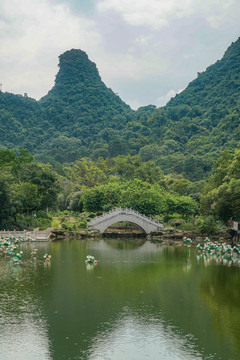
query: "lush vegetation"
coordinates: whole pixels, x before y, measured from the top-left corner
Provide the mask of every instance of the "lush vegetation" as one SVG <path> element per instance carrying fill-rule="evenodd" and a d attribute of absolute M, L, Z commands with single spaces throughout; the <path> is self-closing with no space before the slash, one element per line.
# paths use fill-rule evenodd
<path fill-rule="evenodd" d="M 1 140 L 0 147 L 15 149 L 27 148 L 37 161 L 55 165 L 72 163 L 81 158 L 96 160 L 100 157 L 113 158 L 119 155 L 140 155 L 144 162 L 152 160 L 159 166 L 164 174 L 174 173 L 196 182 L 210 175 L 214 162 L 223 150 L 236 148 L 240 138 L 239 126 L 240 116 L 239 112 L 240 94 L 240 38 L 226 51 L 222 59 L 198 75 L 183 92 L 179 94 L 164 107 L 159 109 L 152 105 L 140 108 L 136 111 L 131 110 L 117 95 L 102 82 L 95 64 L 91 62 L 83 51 L 72 49 L 59 56 L 59 68 L 54 87 L 39 102 L 24 96 L 5 93 L 0 93 L 0 122 Z"/>
<path fill-rule="evenodd" d="M 199 201 L 196 185 L 188 180 L 181 178 L 172 178 L 164 176 L 159 167 L 151 161 L 142 162 L 140 156 L 120 155 L 112 160 L 100 158 L 96 161 L 81 159 L 77 161 L 71 166 L 63 166 L 58 173 L 50 165 L 34 162 L 32 157 L 27 150 L 20 150 L 17 154 L 14 150 L 2 149 L 0 153 L 0 184 L 0 200 L 1 204 L 0 217 L 0 228 L 14 228 L 37 227 L 43 228 L 51 225 L 51 220 L 55 222 L 55 227 L 59 227 L 62 223 L 64 229 L 64 214 L 78 213 L 78 223 L 75 227 L 81 228 L 85 226 L 88 218 L 116 207 L 128 207 L 150 216 L 157 216 L 162 218 L 176 214 L 180 217 L 194 216 L 198 213 Z M 57 210 L 62 212 L 60 225 L 54 214 Z M 54 218 L 49 215 L 49 210 Z M 201 186 L 200 182 L 197 187 Z"/>
<path fill-rule="evenodd" d="M 233 152 L 227 150 L 222 153 L 215 165 L 215 170 L 203 190 L 203 194 L 201 200 L 201 210 L 203 214 L 217 216 L 226 221 L 229 219 L 234 219 L 240 221 L 240 149 L 237 149 Z"/>
<path fill-rule="evenodd" d="M 51 223 L 50 218 L 47 213 L 49 209 L 55 208 L 59 189 L 56 173 L 52 169 L 50 165 L 34 163 L 32 157 L 27 150 L 20 150 L 18 154 L 14 150 L 2 149 L 0 153 L 0 225 L 1 229 L 6 229 L 15 227 L 22 228 L 33 226 L 49 226 Z"/>
<path fill-rule="evenodd" d="M 159 166 L 151 160 L 144 162 L 140 156 L 120 155 L 112 159 L 99 158 L 95 161 L 82 158 L 70 165 L 62 166 L 55 169 L 49 164 L 37 163 L 27 150 L 23 149 L 17 152 L 9 149 L 0 149 L 0 229 L 46 228 L 52 226 L 69 230 L 78 230 L 86 227 L 89 218 L 117 207 L 128 207 L 146 215 L 163 221 L 171 225 L 179 221 L 186 230 L 195 228 L 193 224 L 197 224 L 199 229 L 204 231 L 208 229 L 213 231 L 222 226 L 221 221 L 226 223 L 231 219 L 240 220 L 240 148 L 233 151 L 225 150 L 214 164 L 215 170 L 208 179 L 193 182 L 180 175 L 164 175 Z M 69 224 L 69 217 L 73 218 Z"/>
<path fill-rule="evenodd" d="M 1 135 L 0 152 L 0 228 L 35 226 L 46 227 L 54 220 L 56 225 L 59 219 L 51 218 L 48 211 L 75 212 L 81 215 L 80 221 L 75 227 L 84 227 L 88 216 L 105 211 L 117 206 L 130 207 L 150 216 L 157 216 L 169 221 L 178 217 L 185 220 L 192 216 L 198 215 L 202 229 L 213 223 L 213 218 L 226 221 L 232 218 L 239 219 L 239 190 L 240 180 L 238 144 L 240 140 L 239 130 L 240 116 L 239 110 L 240 98 L 240 38 L 226 52 L 223 58 L 202 73 L 181 93 L 169 102 L 165 107 L 158 109 L 152 105 L 140 108 L 136 111 L 131 110 L 117 95 L 102 82 L 95 64 L 91 62 L 83 51 L 74 49 L 66 52 L 59 57 L 59 68 L 54 87 L 39 101 L 23 96 L 0 92 L 0 131 Z"/>

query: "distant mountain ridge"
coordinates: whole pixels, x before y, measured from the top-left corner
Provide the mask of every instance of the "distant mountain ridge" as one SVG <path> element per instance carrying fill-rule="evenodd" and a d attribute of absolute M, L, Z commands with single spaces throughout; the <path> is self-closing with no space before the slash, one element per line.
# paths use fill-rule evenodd
<path fill-rule="evenodd" d="M 179 94 L 168 103 L 168 106 L 175 106 L 181 104 L 181 105 L 185 104 L 191 106 L 195 106 L 201 104 L 201 108 L 209 108 L 209 105 L 212 106 L 224 105 L 226 112 L 229 108 L 231 110 L 233 105 L 237 105 L 240 95 L 235 94 L 240 88 L 239 72 L 240 62 L 240 39 L 239 39 L 229 47 L 225 53 L 222 59 L 217 61 L 214 65 L 209 66 L 204 72 L 198 74 L 197 79 L 193 80 L 183 92 Z M 216 95 L 219 99 L 221 96 L 221 101 L 216 101 Z"/>
<path fill-rule="evenodd" d="M 83 51 L 74 49 L 68 51 L 59 56 L 59 69 L 53 88 L 39 101 L 27 97 L 0 92 L 0 147 L 17 148 L 28 148 L 37 159 L 54 163 L 72 162 L 81 157 L 90 157 L 95 159 L 99 156 L 112 157 L 122 154 L 141 155 L 143 161 L 153 159 L 167 172 L 183 173 L 187 177 L 197 180 L 205 176 L 211 169 L 213 161 L 224 148 L 235 148 L 240 140 L 239 130 L 240 120 L 239 110 L 240 98 L 240 38 L 227 49 L 222 59 L 210 66 L 189 84 L 187 88 L 170 101 L 166 106 L 159 109 L 152 105 L 147 106 L 134 111 L 103 83 L 96 66 Z"/>
<path fill-rule="evenodd" d="M 157 139 L 162 139 L 154 148 L 154 152 L 158 154 L 155 158 L 160 166 L 168 172 L 178 172 L 189 174 L 191 170 L 196 176 L 196 178 L 201 178 L 211 169 L 213 161 L 223 149 L 232 149 L 236 147 L 240 140 L 240 115 L 239 111 L 240 105 L 240 38 L 227 49 L 222 59 L 207 68 L 205 72 L 199 73 L 197 78 L 191 82 L 185 90 L 171 99 L 165 107 L 158 109 L 146 122 L 155 135 L 154 143 L 157 143 Z M 146 154 L 151 153 L 151 147 L 142 148 L 140 152 Z"/>

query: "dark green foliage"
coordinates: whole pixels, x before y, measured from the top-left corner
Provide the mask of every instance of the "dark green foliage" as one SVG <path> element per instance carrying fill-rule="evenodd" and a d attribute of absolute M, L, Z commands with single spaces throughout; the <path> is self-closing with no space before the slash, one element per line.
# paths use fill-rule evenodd
<path fill-rule="evenodd" d="M 28 215 L 31 216 L 32 212 L 43 210 L 53 209 L 58 206 L 56 202 L 59 189 L 57 175 L 52 169 L 50 165 L 40 164 L 33 163 L 33 158 L 26 149 L 19 150 L 19 152 L 14 152 L 13 150 L 1 149 L 0 154 L 0 228 L 4 228 L 6 222 L 10 224 L 9 219 L 12 219 L 12 224 L 17 225 L 16 217 Z"/>
<path fill-rule="evenodd" d="M 51 132 L 51 127 L 45 116 L 44 111 L 40 105 L 36 100 L 18 95 L 0 92 L 0 147 L 3 148 L 7 147 L 16 149 L 23 148 L 27 148 L 34 154 L 35 149 L 40 149 L 42 143 L 49 139 Z"/>
<path fill-rule="evenodd" d="M 232 219 L 240 221 L 240 150 L 237 148 L 233 154 L 228 151 L 223 152 L 221 156 L 215 164 L 216 169 L 203 190 L 203 194 L 201 198 L 201 210 L 204 215 L 214 215 L 225 221 Z"/>
<path fill-rule="evenodd" d="M 219 230 L 223 228 L 223 224 L 212 215 L 211 215 L 204 217 L 200 216 L 197 221 L 198 225 L 198 227 L 201 231 L 209 234 L 214 233 Z"/>
<path fill-rule="evenodd" d="M 11 193 L 9 185 L 9 178 L 5 175 L 4 177 L 1 173 L 0 182 L 0 224 L 10 216 L 11 212 Z"/>

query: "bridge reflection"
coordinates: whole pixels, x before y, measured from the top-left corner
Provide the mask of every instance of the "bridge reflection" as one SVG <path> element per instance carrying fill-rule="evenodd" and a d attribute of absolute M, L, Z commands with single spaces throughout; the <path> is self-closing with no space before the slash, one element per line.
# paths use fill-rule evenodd
<path fill-rule="evenodd" d="M 129 250 L 138 248 L 144 245 L 146 241 L 146 239 L 130 239 L 132 240 L 122 238 L 121 240 L 105 240 L 105 242 L 109 247 L 120 250 Z"/>

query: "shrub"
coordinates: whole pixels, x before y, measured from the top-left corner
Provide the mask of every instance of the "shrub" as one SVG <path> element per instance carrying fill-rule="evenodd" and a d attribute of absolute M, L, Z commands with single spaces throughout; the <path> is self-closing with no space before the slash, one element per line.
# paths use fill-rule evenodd
<path fill-rule="evenodd" d="M 61 229 L 62 225 L 61 227 L 61 221 L 57 218 L 55 218 L 52 220 L 51 227 L 57 230 Z"/>
<path fill-rule="evenodd" d="M 210 215 L 206 217 L 199 217 L 197 221 L 198 228 L 203 232 L 212 233 L 213 233 L 223 228 L 224 226 L 221 222 L 212 215 Z"/>

